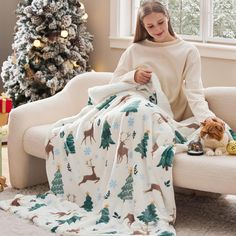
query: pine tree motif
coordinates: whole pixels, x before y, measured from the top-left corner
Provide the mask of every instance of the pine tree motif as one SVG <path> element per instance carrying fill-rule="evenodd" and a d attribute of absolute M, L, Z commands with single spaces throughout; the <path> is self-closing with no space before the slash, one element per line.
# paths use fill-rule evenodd
<path fill-rule="evenodd" d="M 159 234 L 157 235 L 162 236 L 174 236 L 174 233 L 168 231 L 164 231 Z"/>
<path fill-rule="evenodd" d="M 133 198 L 133 183 L 132 170 L 130 170 L 130 174 L 129 175 L 126 179 L 126 181 L 125 185 L 121 188 L 122 190 L 117 196 L 124 201 L 127 200 L 132 200 Z"/>
<path fill-rule="evenodd" d="M 100 103 L 97 107 L 98 110 L 102 110 L 103 108 L 106 109 L 110 106 L 111 101 L 112 101 L 118 96 L 116 95 L 112 95 L 114 96 L 110 96 L 107 100 L 106 98 L 106 101 L 101 104 Z"/>
<path fill-rule="evenodd" d="M 12 99 L 15 107 L 22 104 L 51 96 L 63 89 L 67 82 L 76 75 L 91 70 L 90 66 L 88 62 L 90 52 L 93 50 L 91 34 L 86 29 L 86 15 L 84 7 L 80 4 L 78 0 L 24 0 L 19 3 L 16 9 L 17 20 L 14 39 L 12 46 L 14 53 L 4 62 L 1 76 L 3 80 L 5 90 Z"/>
<path fill-rule="evenodd" d="M 163 152 L 161 156 L 161 159 L 158 165 L 157 166 L 157 167 L 161 166 L 163 166 L 161 167 L 166 169 L 166 171 L 168 171 L 168 167 L 172 167 L 172 165 L 174 158 L 174 154 L 173 145 L 169 145 Z"/>
<path fill-rule="evenodd" d="M 46 204 L 41 204 L 37 203 L 29 209 L 29 211 L 33 211 L 38 209 L 44 206 L 46 206 Z"/>
<path fill-rule="evenodd" d="M 109 144 L 114 144 L 116 143 L 112 140 L 111 136 L 111 132 L 110 130 L 111 126 L 110 125 L 106 120 L 103 125 L 103 129 L 101 139 L 101 143 L 99 148 L 101 148 L 101 146 L 104 150 L 106 147 L 108 151 L 108 147 L 111 145 Z"/>
<path fill-rule="evenodd" d="M 51 187 L 51 191 L 56 195 L 60 194 L 64 194 L 64 190 L 63 187 L 64 185 L 62 181 L 62 175 L 60 171 L 60 170 L 59 166 L 58 168 L 54 175 L 54 179 L 52 180 Z"/>
<path fill-rule="evenodd" d="M 156 213 L 156 206 L 152 203 L 150 204 L 149 204 L 145 210 L 138 216 L 136 217 L 141 221 L 142 221 L 147 225 L 149 224 L 147 223 L 153 222 L 157 222 L 159 219 L 158 215 Z"/>
<path fill-rule="evenodd" d="M 183 136 L 179 131 L 175 130 L 175 142 L 181 144 L 183 144 L 188 141 L 187 140 L 184 136 L 183 138 Z"/>
<path fill-rule="evenodd" d="M 77 215 L 74 215 L 68 219 L 64 220 L 56 220 L 59 224 L 63 224 L 67 223 L 69 226 L 71 223 L 75 223 L 76 221 L 81 219 L 83 217 L 81 217 Z"/>
<path fill-rule="evenodd" d="M 68 156 L 70 152 L 70 154 L 75 154 L 75 149 L 74 140 L 74 136 L 71 134 L 69 134 L 66 139 L 66 142 L 64 144 L 64 148 L 66 152 L 67 157 Z"/>
<path fill-rule="evenodd" d="M 138 112 L 138 108 L 141 101 L 139 100 L 135 100 L 137 101 L 134 101 L 128 105 L 122 110 L 120 111 L 122 112 L 126 112 L 126 116 L 128 116 L 130 112 Z"/>
<path fill-rule="evenodd" d="M 95 223 L 97 224 L 104 223 L 108 223 L 110 219 L 109 214 L 109 210 L 107 205 L 100 211 L 101 215 L 100 219 Z"/>
<path fill-rule="evenodd" d="M 235 132 L 231 129 L 229 129 L 229 131 L 234 141 L 235 139 L 236 141 L 236 132 Z"/>
<path fill-rule="evenodd" d="M 49 193 L 48 192 L 41 194 L 37 194 L 36 197 L 37 198 L 45 199 Z"/>
<path fill-rule="evenodd" d="M 142 158 L 147 157 L 147 148 L 149 136 L 148 132 L 149 134 L 148 130 L 146 133 L 145 131 L 143 138 L 136 148 L 135 147 L 135 151 L 141 153 L 141 158 L 144 159 Z"/>
<path fill-rule="evenodd" d="M 86 195 L 86 198 L 84 202 L 83 206 L 80 206 L 83 208 L 88 212 L 92 211 L 93 207 L 93 204 L 92 199 L 89 194 L 88 192 Z"/>

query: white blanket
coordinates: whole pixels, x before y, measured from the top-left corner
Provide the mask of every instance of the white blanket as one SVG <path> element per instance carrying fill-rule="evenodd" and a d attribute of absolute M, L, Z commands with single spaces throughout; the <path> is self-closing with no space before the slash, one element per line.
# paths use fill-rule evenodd
<path fill-rule="evenodd" d="M 18 195 L 12 200 L 1 202 L 0 207 L 15 213 L 22 217 L 30 219 L 37 224 L 54 232 L 58 232 L 64 235 L 98 235 L 103 234 L 126 235 L 135 235 L 142 234 L 170 236 L 176 234 L 173 225 L 176 213 L 173 188 L 172 167 L 175 152 L 178 147 L 186 149 L 188 135 L 193 133 L 193 126 L 184 126 L 174 121 L 168 100 L 162 91 L 157 77 L 153 75 L 151 82 L 147 85 L 139 85 L 124 83 L 110 84 L 89 89 L 89 104 L 78 115 L 58 121 L 51 130 L 46 147 L 48 153 L 47 168 L 48 179 L 51 191 L 42 195 L 34 196 L 26 196 Z"/>

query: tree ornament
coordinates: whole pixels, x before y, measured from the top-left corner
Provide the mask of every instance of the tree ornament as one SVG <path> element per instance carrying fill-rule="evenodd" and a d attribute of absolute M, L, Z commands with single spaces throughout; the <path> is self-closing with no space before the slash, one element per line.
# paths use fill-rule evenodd
<path fill-rule="evenodd" d="M 79 64 L 78 65 L 76 61 L 71 61 L 71 62 L 75 68 L 77 68 L 81 67 Z"/>
<path fill-rule="evenodd" d="M 61 37 L 66 38 L 68 35 L 69 34 L 67 30 L 62 30 L 61 33 Z"/>
<path fill-rule="evenodd" d="M 226 148 L 227 152 L 231 155 L 236 155 L 236 140 L 231 140 L 228 144 Z"/>
<path fill-rule="evenodd" d="M 33 46 L 35 46 L 37 48 L 41 47 L 41 43 L 40 40 L 36 39 L 35 41 L 34 39 Z"/>

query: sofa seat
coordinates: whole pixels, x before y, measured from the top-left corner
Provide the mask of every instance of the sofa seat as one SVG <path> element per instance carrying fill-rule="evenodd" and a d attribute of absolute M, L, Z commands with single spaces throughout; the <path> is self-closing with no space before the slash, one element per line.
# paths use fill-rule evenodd
<path fill-rule="evenodd" d="M 87 104 L 88 98 L 87 90 L 91 87 L 108 83 L 112 77 L 112 73 L 104 72 L 89 72 L 77 76 L 71 80 L 62 91 L 51 97 L 20 106 L 12 110 L 9 117 L 8 155 L 9 163 L 10 181 L 12 186 L 19 189 L 34 185 L 47 182 L 45 163 L 46 156 L 45 149 L 45 143 L 48 131 L 53 123 L 63 118 L 75 115 Z M 222 156 L 218 157 L 198 156 L 190 156 L 185 153 L 177 153 L 174 159 L 173 176 L 174 186 L 179 187 L 203 191 L 225 194 L 236 194 L 236 156 Z M 236 121 L 234 113 L 230 104 L 236 104 L 236 87 L 217 87 L 205 89 L 205 94 L 211 110 L 219 117 L 229 124 L 232 129 L 236 131 Z"/>
<path fill-rule="evenodd" d="M 236 194 L 236 188 L 232 188 L 232 191 L 229 191 L 230 187 L 235 185 L 236 173 L 235 166 L 236 160 L 236 156 L 208 156 L 204 155 L 200 156 L 192 156 L 185 153 L 177 153 L 174 159 L 173 176 L 174 186 L 178 187 L 182 187 L 195 190 L 200 189 L 203 191 L 209 191 L 209 185 L 213 192 L 218 192 L 230 194 Z M 25 133 L 23 141 L 24 145 L 24 150 L 29 154 L 46 160 L 45 146 L 45 142 L 49 129 L 53 125 L 49 124 L 29 128 Z"/>

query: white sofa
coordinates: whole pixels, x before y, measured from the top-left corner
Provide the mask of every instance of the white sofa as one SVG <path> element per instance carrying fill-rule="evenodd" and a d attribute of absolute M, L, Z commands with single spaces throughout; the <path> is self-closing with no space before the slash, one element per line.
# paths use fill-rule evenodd
<path fill-rule="evenodd" d="M 89 72 L 77 76 L 71 80 L 61 92 L 49 98 L 17 107 L 10 112 L 9 123 L 8 150 L 9 161 L 10 181 L 13 187 L 21 189 L 30 186 L 46 182 L 47 180 L 45 168 L 45 162 L 46 154 L 44 149 L 47 132 L 52 123 L 59 119 L 77 114 L 87 103 L 88 98 L 87 93 L 87 88 L 97 85 L 108 83 L 113 73 L 103 72 Z M 173 172 L 174 186 L 178 187 L 225 194 L 236 194 L 236 156 L 221 156 L 217 157 L 199 156 L 190 156 L 185 153 L 175 155 Z M 224 120 L 236 131 L 236 118 L 234 109 L 236 102 L 236 87 L 215 87 L 205 89 L 206 98 L 210 107 L 215 113 Z"/>

